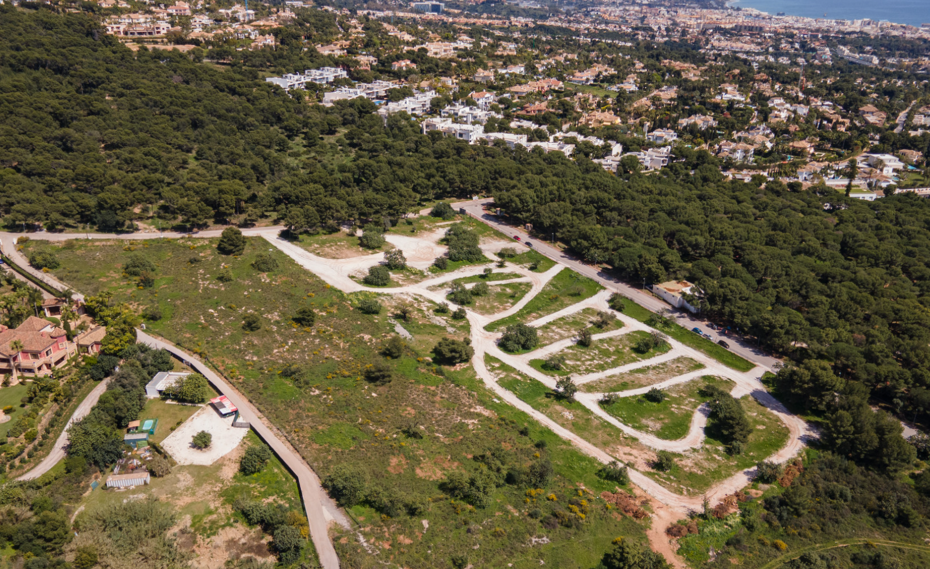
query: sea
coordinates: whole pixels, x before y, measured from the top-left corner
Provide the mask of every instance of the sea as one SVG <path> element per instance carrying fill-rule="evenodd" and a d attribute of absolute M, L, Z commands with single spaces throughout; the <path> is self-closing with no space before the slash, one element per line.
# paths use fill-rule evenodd
<path fill-rule="evenodd" d="M 774 15 L 780 13 L 791 16 L 850 20 L 867 19 L 919 26 L 924 23 L 930 24 L 930 0 L 755 0 L 737 0 L 729 5 L 733 7 L 753 8 Z"/>

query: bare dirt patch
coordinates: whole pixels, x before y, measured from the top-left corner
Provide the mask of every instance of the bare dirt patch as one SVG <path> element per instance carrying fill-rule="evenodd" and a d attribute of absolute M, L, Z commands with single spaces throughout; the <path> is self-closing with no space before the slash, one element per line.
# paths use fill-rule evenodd
<path fill-rule="evenodd" d="M 203 465 L 211 465 L 237 447 L 248 433 L 248 429 L 232 427 L 233 417 L 220 417 L 212 407 L 205 406 L 187 420 L 161 443 L 162 447 L 173 457 L 178 464 Z M 206 450 L 193 449 L 191 442 L 194 435 L 201 431 L 209 432 L 212 436 L 212 443 Z"/>
<path fill-rule="evenodd" d="M 407 461 L 405 457 L 401 456 L 394 456 L 390 458 L 390 463 L 387 469 L 389 473 L 396 474 L 400 474 L 404 472 L 407 465 Z"/>

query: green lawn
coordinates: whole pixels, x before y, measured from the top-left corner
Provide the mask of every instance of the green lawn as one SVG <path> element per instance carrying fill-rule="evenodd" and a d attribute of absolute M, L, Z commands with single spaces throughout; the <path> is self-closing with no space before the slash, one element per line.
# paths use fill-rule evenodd
<path fill-rule="evenodd" d="M 659 383 L 692 371 L 702 369 L 704 365 L 690 358 L 684 357 L 679 357 L 672 360 L 658 364 L 636 368 L 625 373 L 609 376 L 580 386 L 581 391 L 591 393 L 619 392 Z"/>
<path fill-rule="evenodd" d="M 506 262 L 528 267 L 535 263 L 537 266 L 534 272 L 545 272 L 555 265 L 556 262 L 532 249 L 527 249 L 516 256 L 506 259 Z"/>
<path fill-rule="evenodd" d="M 486 326 L 486 330 L 494 331 L 516 323 L 527 323 L 577 303 L 590 297 L 604 289 L 599 284 L 568 269 L 560 271 L 524 308 L 510 317 L 493 322 Z"/>
<path fill-rule="evenodd" d="M 585 375 L 610 369 L 638 361 L 646 360 L 668 351 L 670 347 L 669 343 L 641 354 L 633 349 L 638 340 L 649 336 L 648 332 L 637 330 L 619 336 L 595 340 L 589 348 L 574 343 L 557 354 L 565 356 L 565 364 L 558 370 L 548 368 L 543 359 L 534 359 L 529 362 L 531 366 L 544 373 L 557 376 L 580 375 Z"/>
<path fill-rule="evenodd" d="M 597 334 L 623 328 L 623 322 L 615 318 L 609 325 L 602 328 L 594 328 L 591 324 L 597 315 L 598 310 L 591 308 L 585 308 L 580 311 L 545 324 L 537 328 L 540 345 L 544 346 L 563 339 L 574 337 L 584 328 L 590 328 L 593 334 Z"/>
<path fill-rule="evenodd" d="M 752 370 L 756 365 L 711 341 L 675 323 L 657 328 L 657 329 L 684 344 L 700 351 L 729 367 L 744 372 Z M 654 313 L 633 302 L 628 300 L 623 313 L 642 322 L 647 322 Z"/>
<path fill-rule="evenodd" d="M 11 406 L 14 408 L 12 412 L 10 420 L 0 424 L 0 438 L 5 437 L 17 418 L 23 415 L 29 406 L 21 406 L 21 399 L 28 395 L 30 384 L 26 383 L 20 383 L 13 386 L 0 388 L 0 409 L 7 406 Z"/>
<path fill-rule="evenodd" d="M 139 416 L 143 423 L 145 419 L 158 419 L 158 424 L 154 435 L 149 436 L 154 443 L 159 443 L 163 440 L 182 423 L 201 408 L 197 406 L 193 406 L 173 404 L 168 403 L 159 399 L 148 399 L 142 411 Z M 217 396 L 211 393 L 210 398 Z"/>
<path fill-rule="evenodd" d="M 693 415 L 697 408 L 710 398 L 702 396 L 699 392 L 704 385 L 713 384 L 727 391 L 733 388 L 732 382 L 721 378 L 707 376 L 665 389 L 666 399 L 659 403 L 650 402 L 644 395 L 618 398 L 611 405 L 601 405 L 605 410 L 624 424 L 643 432 L 649 433 L 666 440 L 678 440 L 687 435 Z"/>

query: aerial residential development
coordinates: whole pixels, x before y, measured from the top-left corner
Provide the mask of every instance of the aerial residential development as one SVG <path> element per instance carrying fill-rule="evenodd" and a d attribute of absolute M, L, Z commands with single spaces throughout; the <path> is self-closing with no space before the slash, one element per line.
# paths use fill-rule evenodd
<path fill-rule="evenodd" d="M 0 569 L 522 568 L 637 569 L 744 567 L 762 569 L 924 569 L 930 564 L 930 162 L 930 14 L 920 5 L 826 6 L 818 18 L 710 0 L 590 2 L 151 2 L 96 0 L 88 2 L 1 2 L 0 17 Z"/>

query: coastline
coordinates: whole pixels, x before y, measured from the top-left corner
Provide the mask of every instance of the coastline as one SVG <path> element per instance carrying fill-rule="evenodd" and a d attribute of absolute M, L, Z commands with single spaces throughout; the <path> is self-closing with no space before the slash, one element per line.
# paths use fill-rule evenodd
<path fill-rule="evenodd" d="M 824 13 L 817 15 L 793 13 L 790 4 L 777 9 L 748 6 L 746 0 L 726 0 L 725 5 L 726 9 L 750 10 L 765 16 L 775 18 L 799 18 L 813 20 L 829 20 L 845 22 L 851 22 L 857 20 L 870 20 L 876 22 L 888 22 L 894 25 L 919 27 L 925 23 L 930 24 L 930 12 L 922 16 L 924 21 L 903 22 L 895 19 L 887 18 L 882 18 L 861 14 L 847 14 L 845 17 L 830 13 L 830 6 L 824 6 Z M 842 6 L 838 4 L 831 7 L 855 12 L 856 8 L 844 3 Z M 769 3 L 764 0 L 747 0 L 750 2 Z M 908 7 L 901 7 L 901 12 L 908 12 Z"/>

